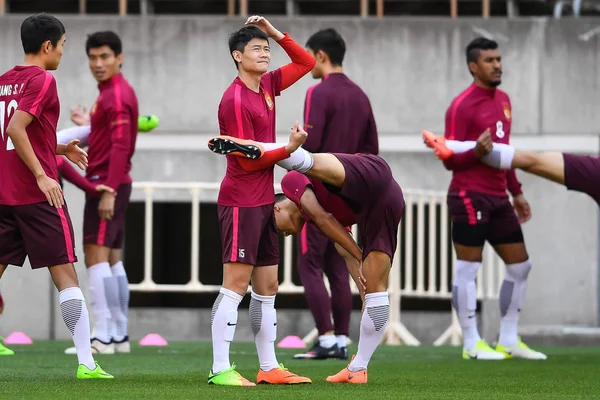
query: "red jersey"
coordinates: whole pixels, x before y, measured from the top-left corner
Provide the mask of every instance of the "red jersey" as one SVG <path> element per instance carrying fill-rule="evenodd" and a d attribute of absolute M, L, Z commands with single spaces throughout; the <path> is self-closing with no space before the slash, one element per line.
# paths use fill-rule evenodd
<path fill-rule="evenodd" d="M 35 117 L 26 129 L 27 134 L 34 152 L 47 176 L 58 181 L 58 174 L 56 160 L 56 149 L 57 145 L 56 130 L 60 112 L 60 107 L 55 78 L 51 73 L 37 66 L 17 66 L 0 76 L 0 205 L 22 205 L 48 201 L 46 197 L 38 187 L 36 178 L 19 156 L 6 132 L 10 120 L 17 109 L 28 113 Z"/>
<path fill-rule="evenodd" d="M 116 191 L 120 184 L 132 183 L 130 172 L 132 167 L 131 159 L 134 153 L 138 129 L 138 101 L 134 90 L 120 72 L 107 81 L 103 82 L 98 85 L 100 93 L 91 111 L 91 130 L 88 141 L 88 167 L 86 173 L 86 178 L 95 185 L 103 183 Z"/>
<path fill-rule="evenodd" d="M 292 62 L 278 69 L 262 75 L 258 94 L 248 88 L 240 78 L 236 78 L 224 93 L 219 105 L 218 114 L 220 134 L 263 142 L 276 142 L 276 120 L 275 97 L 313 69 L 316 60 L 286 34 L 278 43 L 287 53 Z M 274 166 L 255 172 L 246 172 L 240 165 L 237 156 L 227 156 L 227 170 L 219 191 L 218 204 L 223 206 L 254 207 L 275 203 L 274 189 Z"/>
<path fill-rule="evenodd" d="M 498 89 L 486 89 L 473 84 L 455 98 L 446 112 L 445 123 L 445 137 L 450 140 L 465 141 L 476 141 L 483 132 L 489 128 L 494 142 L 499 143 L 509 144 L 512 119 L 512 112 L 510 98 L 506 93 Z M 509 174 L 510 190 L 513 195 L 520 193 L 520 184 L 516 179 L 514 170 L 508 171 L 496 169 L 479 162 L 473 150 L 465 153 L 455 155 L 444 162 L 445 167 L 453 171 L 453 175 L 449 190 L 467 190 L 501 196 L 506 196 L 507 184 L 507 174 Z"/>
<path fill-rule="evenodd" d="M 307 214 L 303 211 L 301 203 L 301 198 L 308 186 L 312 189 L 319 203 L 324 210 L 332 214 L 341 225 L 346 226 L 350 226 L 357 223 L 356 215 L 344 201 L 343 199 L 327 190 L 322 182 L 315 180 L 309 180 L 306 176 L 295 171 L 291 171 L 284 176 L 281 182 L 282 190 L 286 197 L 295 203 L 302 215 L 305 221 L 311 221 Z"/>

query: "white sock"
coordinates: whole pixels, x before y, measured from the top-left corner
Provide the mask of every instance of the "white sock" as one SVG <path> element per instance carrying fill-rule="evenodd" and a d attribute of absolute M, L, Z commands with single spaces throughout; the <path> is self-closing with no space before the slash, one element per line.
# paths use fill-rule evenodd
<path fill-rule="evenodd" d="M 108 304 L 105 285 L 107 285 L 109 292 L 114 291 L 116 283 L 114 280 L 108 261 L 94 265 L 87 269 L 89 280 L 89 287 L 91 302 L 91 307 L 94 318 L 94 322 L 93 337 L 107 344 L 111 342 L 111 312 Z M 111 296 L 112 301 L 114 301 L 114 296 Z"/>
<path fill-rule="evenodd" d="M 336 337 L 337 343 L 339 348 L 347 347 L 347 336 L 345 335 L 337 335 Z"/>
<path fill-rule="evenodd" d="M 275 353 L 275 344 L 277 329 L 277 324 L 276 311 L 274 307 L 275 301 L 275 296 L 263 296 L 252 292 L 249 308 L 249 314 L 251 327 L 253 332 L 259 360 L 260 367 L 264 372 L 269 371 L 279 366 Z"/>
<path fill-rule="evenodd" d="M 389 319 L 390 308 L 389 305 L 389 296 L 387 292 L 379 292 L 375 293 L 370 293 L 365 295 L 365 308 L 361 318 L 360 330 L 360 334 L 357 353 L 353 361 L 349 364 L 348 368 L 351 372 L 355 372 L 366 369 L 370 360 L 382 338 L 385 332 Z"/>
<path fill-rule="evenodd" d="M 511 347 L 517 345 L 518 341 L 518 328 L 519 314 L 524 301 L 527 284 L 527 278 L 532 266 L 531 260 L 519 263 L 506 265 L 506 275 L 500 289 L 499 300 L 501 319 L 499 340 L 499 344 L 506 347 Z"/>
<path fill-rule="evenodd" d="M 120 312 L 117 313 L 116 324 L 116 329 L 115 340 L 118 342 L 128 338 L 128 312 L 130 295 L 130 291 L 128 285 L 128 278 L 123 263 L 120 261 L 111 266 L 111 271 L 117 282 L 119 305 Z"/>
<path fill-rule="evenodd" d="M 336 344 L 337 344 L 337 340 L 335 335 L 320 335 L 319 338 L 319 343 L 321 347 L 326 348 L 330 348 Z"/>
<path fill-rule="evenodd" d="M 75 139 L 80 139 L 79 147 L 85 147 L 87 144 L 90 132 L 91 132 L 91 125 L 85 125 L 83 126 L 77 126 L 61 130 L 57 132 L 57 143 L 62 144 L 67 144 L 71 141 Z"/>
<path fill-rule="evenodd" d="M 221 288 L 213 306 L 211 316 L 211 325 L 213 352 L 213 363 L 212 372 L 215 374 L 231 367 L 229 355 L 230 344 L 233 340 L 237 323 L 238 315 L 237 309 L 243 297 L 237 293 L 225 288 Z"/>
<path fill-rule="evenodd" d="M 481 340 L 477 327 L 476 308 L 476 285 L 475 281 L 477 272 L 481 265 L 481 262 L 470 262 L 461 260 L 457 260 L 455 274 L 453 279 L 452 302 L 456 310 L 463 334 L 463 345 L 465 349 L 469 350 L 473 349 L 478 341 Z"/>
<path fill-rule="evenodd" d="M 500 143 L 494 143 L 492 151 L 486 155 L 480 158 L 480 161 L 485 164 L 498 169 L 512 169 L 512 163 L 515 152 L 515 148 L 509 145 Z M 468 151 L 475 148 L 477 141 L 464 141 L 446 140 L 445 145 L 456 153 L 460 153 Z"/>
<path fill-rule="evenodd" d="M 90 335 L 90 325 L 88 312 L 83 294 L 79 287 L 70 287 L 59 292 L 59 302 L 63 319 L 72 336 L 76 350 L 78 359 L 78 363 L 84 365 L 92 371 L 96 368 L 91 350 Z"/>

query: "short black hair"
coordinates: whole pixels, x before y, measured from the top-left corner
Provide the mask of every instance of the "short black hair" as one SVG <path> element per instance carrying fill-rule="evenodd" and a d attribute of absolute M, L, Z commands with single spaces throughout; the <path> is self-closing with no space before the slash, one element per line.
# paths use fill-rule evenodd
<path fill-rule="evenodd" d="M 275 194 L 275 202 L 276 204 L 281 202 L 287 199 L 287 198 L 284 193 L 279 193 Z"/>
<path fill-rule="evenodd" d="M 327 54 L 333 66 L 341 66 L 345 55 L 346 47 L 345 42 L 340 34 L 334 28 L 326 28 L 328 29 L 321 30 L 313 34 L 307 41 L 306 46 L 315 53 L 322 51 Z"/>
<path fill-rule="evenodd" d="M 498 44 L 496 41 L 482 37 L 477 37 L 468 44 L 465 51 L 466 55 L 466 59 L 467 65 L 471 62 L 477 62 L 479 56 L 482 50 L 494 50 L 498 48 Z"/>
<path fill-rule="evenodd" d="M 266 33 L 261 30 L 258 26 L 254 25 L 247 25 L 237 31 L 233 33 L 229 36 L 229 46 L 230 54 L 233 59 L 233 51 L 237 50 L 243 53 L 245 47 L 251 40 L 256 38 L 261 39 L 268 41 L 268 37 Z M 237 69 L 238 65 L 234 58 L 234 62 Z"/>
<path fill-rule="evenodd" d="M 100 31 L 89 35 L 86 42 L 86 54 L 90 55 L 89 54 L 89 50 L 93 48 L 98 48 L 106 45 L 114 52 L 115 56 L 117 56 L 122 53 L 122 43 L 120 38 L 115 32 L 111 31 Z"/>
<path fill-rule="evenodd" d="M 22 44 L 25 54 L 37 54 L 40 50 L 43 43 L 49 40 L 53 46 L 57 46 L 57 44 L 66 31 L 64 26 L 60 20 L 54 16 L 42 13 L 30 16 L 24 20 L 21 26 L 21 38 Z"/>

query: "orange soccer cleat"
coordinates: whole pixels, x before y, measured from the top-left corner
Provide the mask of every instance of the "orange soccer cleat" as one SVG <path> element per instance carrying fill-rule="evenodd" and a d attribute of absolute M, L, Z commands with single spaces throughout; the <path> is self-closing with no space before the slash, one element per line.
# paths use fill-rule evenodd
<path fill-rule="evenodd" d="M 427 130 L 423 130 L 422 134 L 425 144 L 429 147 L 433 149 L 435 154 L 438 159 L 442 160 L 446 160 L 450 158 L 454 154 L 453 150 L 447 147 L 445 143 L 446 139 L 431 132 Z"/>
<path fill-rule="evenodd" d="M 312 380 L 309 378 L 300 376 L 291 372 L 280 363 L 280 366 L 269 371 L 259 370 L 257 377 L 257 384 L 305 384 L 312 383 Z"/>
<path fill-rule="evenodd" d="M 366 384 L 368 380 L 367 370 L 366 369 L 355 372 L 350 371 L 347 367 L 334 375 L 326 377 L 327 382 L 336 383 L 364 384 Z M 351 359 L 354 360 L 355 356 L 354 354 Z"/>

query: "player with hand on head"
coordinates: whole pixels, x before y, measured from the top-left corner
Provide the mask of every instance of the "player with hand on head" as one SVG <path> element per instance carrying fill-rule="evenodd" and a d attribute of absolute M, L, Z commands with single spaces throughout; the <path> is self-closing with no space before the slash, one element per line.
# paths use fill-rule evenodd
<path fill-rule="evenodd" d="M 310 153 L 302 148 L 293 151 L 287 159 L 276 161 L 272 154 L 287 148 L 293 148 L 307 133 L 296 123 L 293 128 L 288 145 L 273 143 L 262 143 L 234 138 L 214 137 L 209 142 L 209 149 L 218 154 L 235 154 L 239 159 L 240 165 L 247 171 L 264 168 L 267 164 L 276 162 L 280 167 L 293 171 L 284 176 L 281 185 L 287 200 L 278 201 L 275 205 L 275 216 L 278 230 L 285 235 L 299 232 L 307 221 L 311 221 L 328 237 L 337 243 L 337 248 L 343 248 L 348 269 L 354 281 L 364 294 L 364 309 L 361 320 L 358 352 L 349 365 L 337 374 L 326 378 L 329 382 L 361 384 L 367 382 L 367 369 L 369 361 L 384 335 L 389 319 L 388 277 L 397 244 L 398 229 L 404 209 L 404 198 L 401 188 L 394 179 L 389 165 L 379 156 L 368 154 Z M 357 223 L 364 245 L 362 252 L 350 234 L 344 227 Z"/>
<path fill-rule="evenodd" d="M 251 172 L 245 171 L 239 164 L 239 157 L 231 156 L 227 158 L 227 169 L 219 191 L 218 202 L 219 219 L 222 241 L 223 284 L 213 306 L 211 320 L 213 363 L 208 379 L 209 384 L 229 386 L 256 386 L 236 371 L 229 358 L 229 348 L 237 326 L 238 307 L 251 281 L 252 289 L 249 313 L 260 366 L 256 383 L 287 384 L 311 383 L 310 379 L 292 373 L 278 363 L 275 353 L 276 325 L 275 298 L 278 288 L 279 240 L 275 222 L 273 206 L 275 201 L 273 165 Z M 276 123 L 275 98 L 312 69 L 315 61 L 307 52 L 287 35 L 274 28 L 268 20 L 259 16 L 252 16 L 246 21 L 246 26 L 231 34 L 229 41 L 229 50 L 239 75 L 226 90 L 219 105 L 218 116 L 221 134 L 265 141 L 275 141 Z M 271 56 L 269 38 L 273 39 L 286 51 L 292 62 L 268 73 Z M 289 157 L 289 153 L 284 148 L 274 155 L 280 159 Z"/>
<path fill-rule="evenodd" d="M 88 166 L 86 153 L 77 146 L 77 139 L 65 144 L 57 144 L 56 131 L 60 108 L 55 78 L 49 71 L 57 69 L 63 54 L 63 46 L 66 39 L 64 26 L 57 18 L 43 13 L 26 18 L 21 27 L 21 37 L 25 55 L 24 63 L 15 67 L 0 76 L 0 129 L 2 134 L 0 144 L 0 232 L 0 278 L 9 264 L 22 266 L 27 256 L 33 270 L 47 267 L 58 291 L 62 316 L 73 338 L 79 363 L 77 379 L 102 379 L 113 378 L 94 361 L 91 351 L 89 317 L 83 294 L 79 287 L 77 276 L 73 263 L 77 260 L 75 254 L 71 221 L 58 179 L 56 155 L 64 155 L 82 169 Z"/>

